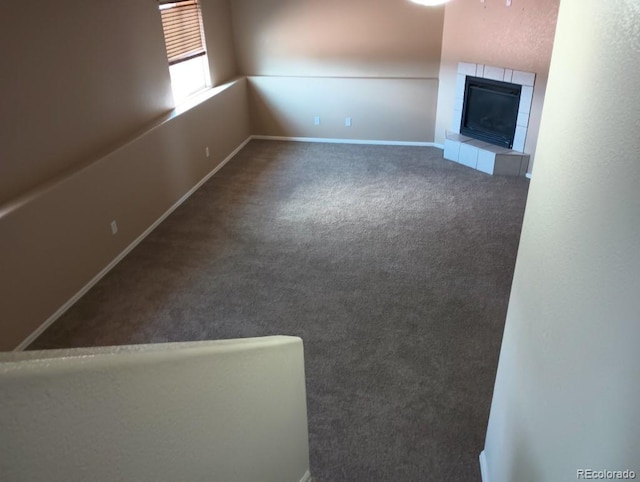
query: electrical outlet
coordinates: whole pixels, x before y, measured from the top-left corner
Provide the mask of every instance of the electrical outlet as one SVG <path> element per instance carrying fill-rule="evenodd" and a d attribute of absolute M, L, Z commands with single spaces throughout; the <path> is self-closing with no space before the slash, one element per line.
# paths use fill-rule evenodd
<path fill-rule="evenodd" d="M 111 227 L 111 231 L 113 235 L 117 234 L 118 230 L 118 226 L 116 220 L 112 221 L 110 225 Z"/>
<path fill-rule="evenodd" d="M 210 156 L 210 153 L 208 145 L 206 148 L 205 146 L 205 154 L 207 158 Z"/>
<path fill-rule="evenodd" d="M 351 127 L 352 123 L 351 117 L 346 117 L 345 120 L 345 126 L 347 127 Z"/>
<path fill-rule="evenodd" d="M 319 124 L 320 126 L 320 118 L 319 116 L 315 116 L 314 119 L 314 125 L 318 126 Z"/>

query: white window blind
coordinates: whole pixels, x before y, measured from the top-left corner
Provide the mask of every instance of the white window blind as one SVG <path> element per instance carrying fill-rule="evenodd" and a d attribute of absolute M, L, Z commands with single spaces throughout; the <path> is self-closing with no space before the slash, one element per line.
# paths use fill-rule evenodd
<path fill-rule="evenodd" d="M 205 45 L 202 30 L 200 7 L 197 0 L 189 0 L 171 1 L 159 0 L 162 21 L 169 64 L 172 65 L 192 59 L 206 54 Z"/>

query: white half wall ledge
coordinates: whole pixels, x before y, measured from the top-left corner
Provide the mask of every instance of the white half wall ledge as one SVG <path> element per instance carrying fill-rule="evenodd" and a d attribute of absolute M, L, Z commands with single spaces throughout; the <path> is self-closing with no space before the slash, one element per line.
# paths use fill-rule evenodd
<path fill-rule="evenodd" d="M 76 349 L 1 353 L 0 358 L 0 397 L 3 401 L 0 419 L 3 435 L 3 458 L 0 468 L 0 480 L 60 481 L 167 480 L 276 481 L 291 482 L 308 481 L 310 477 L 303 340 L 290 336 L 268 337 Z"/>

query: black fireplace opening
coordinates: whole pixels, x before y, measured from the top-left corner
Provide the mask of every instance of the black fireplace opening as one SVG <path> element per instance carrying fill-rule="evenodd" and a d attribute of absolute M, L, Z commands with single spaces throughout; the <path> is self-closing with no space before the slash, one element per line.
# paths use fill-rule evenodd
<path fill-rule="evenodd" d="M 521 93 L 521 85 L 475 77 L 467 76 L 466 80 L 464 100 L 460 133 L 467 136 L 496 145 L 512 149 L 516 127 Z"/>

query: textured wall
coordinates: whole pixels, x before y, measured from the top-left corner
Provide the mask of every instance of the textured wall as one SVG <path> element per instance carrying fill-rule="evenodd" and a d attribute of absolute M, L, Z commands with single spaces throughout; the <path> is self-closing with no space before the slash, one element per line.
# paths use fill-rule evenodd
<path fill-rule="evenodd" d="M 483 3 L 476 0 L 458 0 L 447 4 L 445 11 L 436 126 L 435 131 L 436 142 L 443 144 L 446 130 L 451 129 L 455 91 L 457 62 L 470 62 L 537 73 L 529 130 L 524 152 L 534 155 L 537 140 L 553 44 L 559 0 L 513 0 L 512 7 L 506 7 L 504 0 L 487 0 Z"/>
<path fill-rule="evenodd" d="M 39 481 L 150 481 L 155 480 L 300 482 L 309 469 L 305 382 L 302 340 L 289 337 L 269 337 L 256 339 L 46 352 L 28 352 L 6 357 L 0 362 L 1 436 L 0 479 Z"/>
<path fill-rule="evenodd" d="M 640 75 L 640 4 L 634 0 L 611 2 L 562 0 L 538 147 L 535 174 L 531 184 L 506 323 L 485 448 L 489 482 L 529 481 L 548 482 L 576 480 L 576 469 L 633 469 L 640 475 L 640 395 L 638 349 L 640 345 L 640 197 L 639 126 L 640 97 L 636 83 Z"/>

